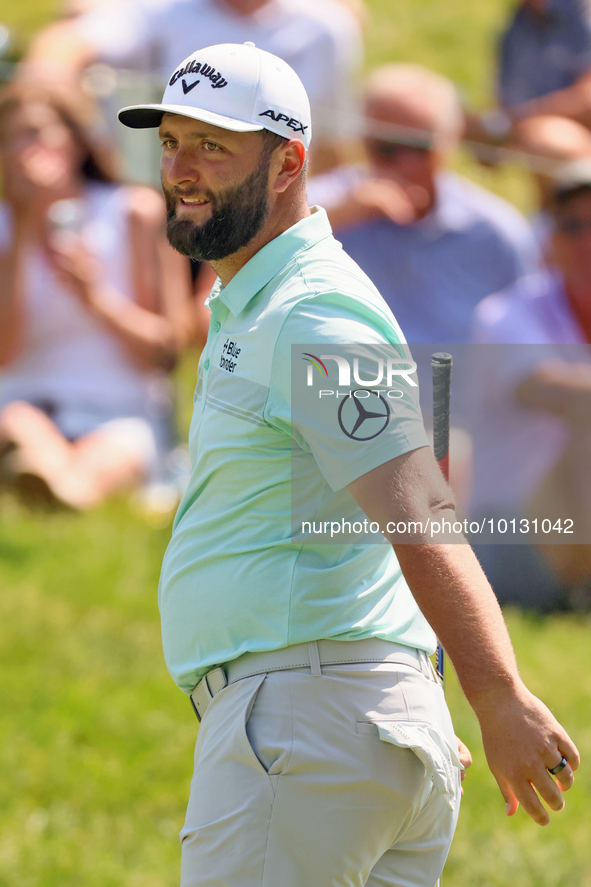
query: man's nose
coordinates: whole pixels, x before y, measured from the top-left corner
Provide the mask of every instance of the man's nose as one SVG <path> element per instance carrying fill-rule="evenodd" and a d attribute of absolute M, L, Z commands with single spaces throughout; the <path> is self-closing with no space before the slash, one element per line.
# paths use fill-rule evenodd
<path fill-rule="evenodd" d="M 180 185 L 184 183 L 194 183 L 199 181 L 200 175 L 198 167 L 197 159 L 193 151 L 182 149 L 177 150 L 172 158 L 163 157 L 162 164 L 162 171 L 167 181 L 172 185 Z"/>

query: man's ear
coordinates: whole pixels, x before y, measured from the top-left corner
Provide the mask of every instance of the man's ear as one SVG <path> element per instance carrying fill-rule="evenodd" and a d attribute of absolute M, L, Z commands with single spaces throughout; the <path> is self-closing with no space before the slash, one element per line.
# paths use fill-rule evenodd
<path fill-rule="evenodd" d="M 278 193 L 283 193 L 299 176 L 306 162 L 306 151 L 302 142 L 297 139 L 290 139 L 286 144 L 280 147 L 277 151 L 278 158 L 275 176 L 272 185 L 273 190 Z"/>

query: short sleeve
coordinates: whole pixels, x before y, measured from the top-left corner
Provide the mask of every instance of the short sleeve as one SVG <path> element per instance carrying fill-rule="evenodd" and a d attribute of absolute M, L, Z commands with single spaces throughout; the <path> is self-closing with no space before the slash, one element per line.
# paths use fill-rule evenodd
<path fill-rule="evenodd" d="M 272 379 L 265 417 L 266 421 L 290 432 L 294 448 L 311 453 L 322 475 L 333 491 L 341 490 L 354 480 L 385 462 L 428 444 L 420 410 L 418 384 L 411 355 L 396 322 L 377 307 L 372 315 L 371 307 L 338 293 L 324 294 L 299 302 L 286 321 L 276 343 L 272 367 Z"/>

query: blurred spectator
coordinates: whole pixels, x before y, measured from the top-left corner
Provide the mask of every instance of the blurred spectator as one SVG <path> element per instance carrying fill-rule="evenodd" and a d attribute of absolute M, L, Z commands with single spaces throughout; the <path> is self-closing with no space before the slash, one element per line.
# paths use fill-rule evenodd
<path fill-rule="evenodd" d="M 574 120 L 591 129 L 591 8 L 587 0 L 522 0 L 500 40 L 497 93 L 499 106 L 480 115 L 466 112 L 466 137 L 473 142 L 470 146 L 479 160 L 487 164 L 499 162 L 495 154 L 478 143 L 500 145 L 508 140 L 519 147 L 520 129 L 514 125 L 527 117 L 564 117 Z"/>
<path fill-rule="evenodd" d="M 514 137 L 518 146 L 533 159 L 539 158 L 538 163 L 533 162 L 535 183 L 536 181 L 539 210 L 532 220 L 532 226 L 543 253 L 550 250 L 554 224 L 548 211 L 552 202 L 555 185 L 555 174 L 558 168 L 567 163 L 585 159 L 591 159 L 591 132 L 579 123 L 564 117 L 550 116 L 534 116 L 521 121 L 515 126 Z"/>
<path fill-rule="evenodd" d="M 61 7 L 61 13 L 63 18 L 74 18 L 81 16 L 108 4 L 109 0 L 62 0 Z"/>
<path fill-rule="evenodd" d="M 536 176 L 540 206 L 545 209 L 551 203 L 555 187 L 555 174 L 559 167 L 574 161 L 591 158 L 591 132 L 585 127 L 568 118 L 550 115 L 528 117 L 515 126 L 515 139 L 522 150 L 531 155 L 550 161 L 546 169 L 540 169 Z"/>
<path fill-rule="evenodd" d="M 519 5 L 513 18 L 501 41 L 499 68 L 499 102 L 516 119 L 534 115 L 557 115 L 572 118 L 591 127 L 591 14 L 586 0 L 524 0 Z"/>
<path fill-rule="evenodd" d="M 539 258 L 533 234 L 525 219 L 507 202 L 445 169 L 461 135 L 463 117 L 457 94 L 450 80 L 416 65 L 389 65 L 375 71 L 369 78 L 365 97 L 367 168 L 345 166 L 309 182 L 309 202 L 324 205 L 345 249 L 374 282 L 394 312 L 409 343 L 459 343 L 469 341 L 472 310 L 481 299 L 536 269 Z"/>
<path fill-rule="evenodd" d="M 296 4 L 283 0 L 128 0 L 122 3 L 111 3 L 73 22 L 57 22 L 39 34 L 31 47 L 28 65 L 36 71 L 40 64 L 46 71 L 52 67 L 58 77 L 77 72 L 96 61 L 157 76 L 163 85 L 171 71 L 197 48 L 220 43 L 240 43 L 250 41 L 287 61 L 301 77 L 310 98 L 314 133 L 312 162 L 317 171 L 334 166 L 339 156 L 338 144 L 352 136 L 351 117 L 355 117 L 355 87 L 363 56 L 359 20 L 346 3 L 339 0 L 301 0 Z"/>
<path fill-rule="evenodd" d="M 165 207 L 161 196 L 146 188 L 120 186 L 115 182 L 108 152 L 89 139 L 82 105 L 29 83 L 15 83 L 0 92 L 0 157 L 4 186 L 4 202 L 0 206 L 0 447 L 0 476 L 24 495 L 77 508 L 91 508 L 116 491 L 143 481 L 153 468 L 159 454 L 170 445 L 170 395 L 166 379 L 188 334 L 189 273 L 186 261 L 169 247 L 164 234 Z"/>
<path fill-rule="evenodd" d="M 502 603 L 510 600 L 544 609 L 563 602 L 588 607 L 591 600 L 591 481 L 591 354 L 587 343 L 591 343 L 591 161 L 572 163 L 564 169 L 555 188 L 551 213 L 554 224 L 552 243 L 554 267 L 521 281 L 503 293 L 489 297 L 479 305 L 475 315 L 475 342 L 486 344 L 524 346 L 501 349 L 479 348 L 474 366 L 483 383 L 479 388 L 473 415 L 474 464 L 472 511 L 474 517 L 531 518 L 550 519 L 553 528 L 559 523 L 563 529 L 530 537 L 538 545 L 476 546 L 476 550 Z M 568 520 L 572 521 L 573 535 L 560 535 Z M 588 544 L 541 544 L 541 540 L 556 543 L 572 542 Z M 542 349 L 527 346 L 544 345 Z"/>

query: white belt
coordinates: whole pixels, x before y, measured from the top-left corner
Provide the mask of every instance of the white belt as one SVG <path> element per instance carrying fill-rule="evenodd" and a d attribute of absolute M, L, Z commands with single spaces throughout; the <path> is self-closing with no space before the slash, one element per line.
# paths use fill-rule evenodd
<path fill-rule="evenodd" d="M 431 680 L 438 680 L 428 655 L 423 651 L 403 645 L 374 638 L 355 641 L 337 641 L 324 639 L 308 643 L 304 643 L 273 651 L 256 653 L 247 653 L 223 666 L 216 667 L 206 674 L 191 694 L 191 699 L 197 718 L 201 721 L 212 699 L 228 685 L 250 676 L 274 671 L 304 668 L 309 668 L 312 675 L 321 675 L 321 666 L 374 662 L 379 663 L 389 662 L 409 666 L 418 670 Z"/>

